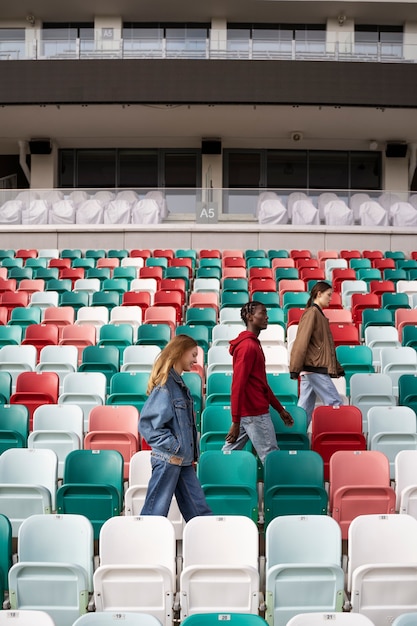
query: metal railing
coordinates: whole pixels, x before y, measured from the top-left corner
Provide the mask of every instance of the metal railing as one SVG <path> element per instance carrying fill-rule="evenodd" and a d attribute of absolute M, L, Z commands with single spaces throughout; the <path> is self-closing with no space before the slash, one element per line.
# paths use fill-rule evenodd
<path fill-rule="evenodd" d="M 387 213 L 387 218 L 382 225 L 389 226 L 392 222 L 390 208 L 396 203 L 408 203 L 409 214 L 416 210 L 416 223 L 409 223 L 413 228 L 417 227 L 417 194 L 407 191 L 320 190 L 270 189 L 235 189 L 213 188 L 180 189 L 176 188 L 150 189 L 131 189 L 0 189 L 0 224 L 82 224 L 93 215 L 96 224 L 128 224 L 185 221 L 206 224 L 214 224 L 219 222 L 236 221 L 251 223 L 263 223 L 260 217 L 262 210 L 261 201 L 271 201 L 268 210 L 276 206 L 281 213 L 286 212 L 282 224 L 292 224 L 292 208 L 297 200 L 308 200 L 319 212 L 315 225 L 327 225 L 323 208 L 326 202 L 341 201 L 352 211 L 353 219 L 350 225 L 362 225 L 360 209 L 360 203 L 375 200 Z M 136 221 L 146 218 L 150 221 Z"/>
<path fill-rule="evenodd" d="M 205 39 L 169 40 L 164 38 L 156 39 L 119 39 L 114 41 L 73 39 L 64 40 L 42 39 L 42 31 L 29 46 L 22 42 L 0 41 L 0 60 L 49 59 L 107 59 L 111 58 L 124 59 L 188 59 L 261 60 L 309 60 L 413 63 L 417 61 L 417 43 L 404 45 L 400 43 L 368 42 L 354 43 L 353 38 L 346 41 L 327 42 L 322 39 L 301 41 L 293 40 L 270 40 L 254 41 L 246 39 L 241 41 L 235 39 L 222 43 Z"/>

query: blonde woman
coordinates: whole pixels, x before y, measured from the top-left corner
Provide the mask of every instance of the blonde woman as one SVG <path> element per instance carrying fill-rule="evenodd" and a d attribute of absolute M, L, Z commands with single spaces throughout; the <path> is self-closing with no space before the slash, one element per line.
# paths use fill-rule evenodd
<path fill-rule="evenodd" d="M 175 494 L 179 508 L 186 522 L 196 516 L 213 514 L 206 503 L 204 494 L 195 472 L 194 464 L 198 457 L 198 448 L 192 396 L 181 375 L 184 371 L 190 371 L 197 360 L 197 344 L 194 339 L 186 335 L 178 335 L 167 344 L 156 360 L 151 373 L 148 386 L 149 396 L 142 409 L 139 422 L 139 432 L 152 449 L 151 455 L 152 473 L 141 515 L 156 515 L 167 516 L 173 495 Z"/>

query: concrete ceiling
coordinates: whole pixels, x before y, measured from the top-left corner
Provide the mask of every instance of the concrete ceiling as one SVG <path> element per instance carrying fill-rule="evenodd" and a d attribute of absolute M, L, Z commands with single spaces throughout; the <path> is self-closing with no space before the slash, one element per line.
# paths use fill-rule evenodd
<path fill-rule="evenodd" d="M 17 153 L 19 140 L 28 140 L 32 138 L 52 138 L 60 148 L 79 147 L 199 147 L 202 137 L 220 137 L 224 147 L 234 148 L 327 149 L 346 149 L 367 150 L 371 139 L 383 144 L 387 141 L 404 141 L 417 144 L 417 110 L 412 110 L 337 107 L 241 106 L 146 106 L 140 105 L 124 106 L 118 105 L 52 106 L 13 106 L 0 108 L 0 153 L 6 154 Z M 291 138 L 292 131 L 300 131 L 304 138 L 295 143 Z"/>
<path fill-rule="evenodd" d="M 210 22 L 212 18 L 223 18 L 229 21 L 256 22 L 283 22 L 304 23 L 313 21 L 317 23 L 324 22 L 330 17 L 345 13 L 348 17 L 364 23 L 378 23 L 401 24 L 406 20 L 416 20 L 416 11 L 415 2 L 370 1 L 366 2 L 350 2 L 327 0 L 316 1 L 310 0 L 208 0 L 204 2 L 193 0 L 140 0 L 87 0 L 74 0 L 67 2 L 52 0 L 14 0 L 10 3 L 3 0 L 1 8 L 1 20 L 9 20 L 13 21 L 25 19 L 27 15 L 34 15 L 39 21 L 93 21 L 95 16 L 120 15 L 124 21 L 135 21 Z"/>

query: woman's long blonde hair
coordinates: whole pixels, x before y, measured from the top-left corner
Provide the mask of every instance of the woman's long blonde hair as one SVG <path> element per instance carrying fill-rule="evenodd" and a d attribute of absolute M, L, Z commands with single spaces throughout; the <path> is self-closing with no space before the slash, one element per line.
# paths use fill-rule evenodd
<path fill-rule="evenodd" d="M 176 336 L 168 343 L 155 360 L 150 376 L 147 389 L 148 395 L 158 385 L 164 385 L 168 378 L 169 372 L 174 365 L 181 359 L 185 352 L 193 348 L 197 347 L 197 343 L 191 336 L 180 334 Z"/>

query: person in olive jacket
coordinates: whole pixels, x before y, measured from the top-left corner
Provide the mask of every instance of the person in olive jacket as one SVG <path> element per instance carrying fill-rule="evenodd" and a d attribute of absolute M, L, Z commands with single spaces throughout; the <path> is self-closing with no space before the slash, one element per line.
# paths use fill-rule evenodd
<path fill-rule="evenodd" d="M 310 424 L 317 397 L 321 400 L 323 404 L 336 406 L 342 404 L 342 400 L 332 379 L 344 375 L 343 368 L 337 360 L 332 336 L 328 320 L 324 314 L 323 308 L 328 308 L 332 294 L 332 286 L 324 281 L 319 281 L 312 288 L 308 302 L 299 322 L 296 336 L 291 351 L 289 367 L 291 378 L 296 379 L 300 376 L 300 389 L 298 405 L 306 410 L 308 422 Z"/>

